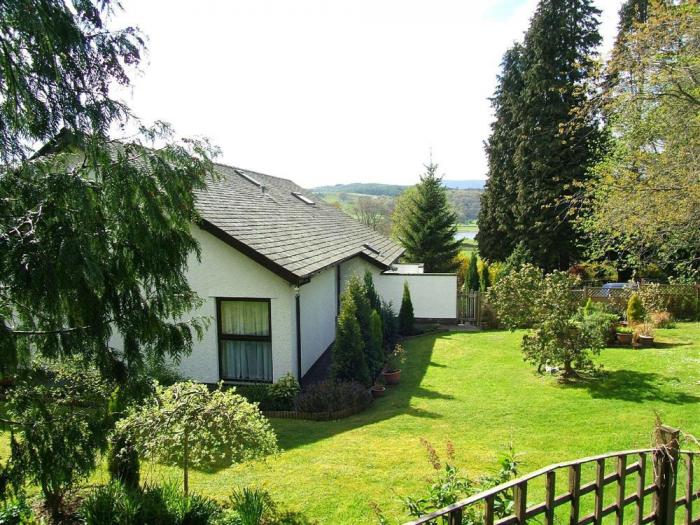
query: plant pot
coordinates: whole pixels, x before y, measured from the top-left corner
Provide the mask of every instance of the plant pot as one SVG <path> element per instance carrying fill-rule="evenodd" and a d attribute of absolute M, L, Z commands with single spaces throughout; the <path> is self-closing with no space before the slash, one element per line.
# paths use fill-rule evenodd
<path fill-rule="evenodd" d="M 647 347 L 645 348 L 653 347 L 654 337 L 652 336 L 644 335 L 640 335 L 639 338 L 639 346 L 642 347 Z"/>
<path fill-rule="evenodd" d="M 387 388 L 383 386 L 379 386 L 375 385 L 375 386 L 371 387 L 371 391 L 372 397 L 376 399 L 377 398 L 384 396 L 386 389 Z"/>
<path fill-rule="evenodd" d="M 633 335 L 634 334 L 628 333 L 617 333 L 616 336 L 617 337 L 617 341 L 621 344 L 627 345 L 632 343 Z"/>
<path fill-rule="evenodd" d="M 387 385 L 394 385 L 399 384 L 401 375 L 401 370 L 397 370 L 393 371 L 386 371 L 382 372 L 382 376 L 384 379 Z"/>

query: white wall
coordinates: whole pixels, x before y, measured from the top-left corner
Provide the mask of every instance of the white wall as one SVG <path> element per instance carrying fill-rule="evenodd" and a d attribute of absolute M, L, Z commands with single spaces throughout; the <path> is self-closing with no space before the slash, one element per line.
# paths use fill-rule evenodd
<path fill-rule="evenodd" d="M 310 368 L 335 339 L 336 299 L 336 267 L 333 266 L 312 277 L 310 282 L 300 286 L 302 373 L 306 373 Z"/>
<path fill-rule="evenodd" d="M 201 263 L 197 262 L 194 256 L 190 258 L 187 277 L 192 288 L 205 301 L 199 310 L 192 312 L 193 316 L 202 315 L 211 317 L 211 323 L 202 340 L 194 343 L 192 353 L 181 361 L 180 370 L 186 376 L 198 381 L 212 383 L 219 381 L 217 328 L 216 323 L 216 297 L 247 298 L 271 298 L 271 326 L 273 373 L 274 381 L 289 371 L 296 376 L 296 333 L 294 289 L 288 282 L 210 234 L 193 226 L 193 234 L 201 246 Z"/>
<path fill-rule="evenodd" d="M 372 273 L 375 283 L 378 276 L 382 272 L 378 267 L 372 264 L 358 256 L 341 263 L 341 291 L 345 289 L 348 280 L 354 275 L 358 276 L 362 280 L 367 269 Z"/>
<path fill-rule="evenodd" d="M 401 303 L 404 281 L 408 282 L 415 318 L 442 319 L 457 319 L 457 278 L 455 274 L 382 274 L 374 277 L 375 287 L 384 300 L 391 301 L 393 309 L 398 315 Z"/>

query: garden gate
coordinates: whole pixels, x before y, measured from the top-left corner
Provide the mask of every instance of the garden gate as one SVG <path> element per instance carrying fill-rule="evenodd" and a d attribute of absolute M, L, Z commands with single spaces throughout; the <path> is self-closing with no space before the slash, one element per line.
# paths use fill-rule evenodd
<path fill-rule="evenodd" d="M 693 485 L 693 463 L 700 453 L 678 450 L 679 430 L 660 425 L 657 429 L 657 444 L 655 448 L 610 453 L 552 465 L 515 480 L 502 484 L 420 518 L 405 525 L 437 524 L 458 525 L 472 512 L 486 525 L 524 525 L 528 520 L 553 525 L 555 521 L 572 525 L 601 524 L 604 517 L 613 515 L 616 525 L 623 525 L 627 507 L 633 507 L 634 516 L 625 522 L 638 524 L 673 525 L 677 515 L 682 516 L 685 525 L 700 525 L 700 516 L 693 514 L 693 502 L 700 499 L 700 489 Z M 544 481 L 545 501 L 534 505 L 528 505 L 528 486 L 536 480 Z M 511 512 L 504 516 L 498 512 L 497 503 L 503 494 L 515 501 Z M 594 468 L 594 480 L 582 485 L 582 468 Z M 592 512 L 582 516 L 582 498 L 590 493 Z M 564 470 L 566 489 L 557 495 L 557 474 Z M 613 484 L 614 492 L 609 504 L 605 505 L 604 488 Z M 647 458 L 651 458 L 649 478 L 653 480 L 647 485 Z M 645 501 L 651 499 L 651 512 L 645 515 Z M 614 464 L 614 471 L 606 473 L 607 462 Z M 635 490 L 628 494 L 626 486 L 631 481 Z M 677 489 L 680 485 L 684 494 L 677 498 Z M 683 474 L 678 472 L 683 465 Z"/>
<path fill-rule="evenodd" d="M 459 315 L 459 321 L 462 323 L 469 323 L 477 326 L 481 325 L 482 296 L 481 292 L 470 290 L 471 291 L 461 292 L 458 297 Z"/>

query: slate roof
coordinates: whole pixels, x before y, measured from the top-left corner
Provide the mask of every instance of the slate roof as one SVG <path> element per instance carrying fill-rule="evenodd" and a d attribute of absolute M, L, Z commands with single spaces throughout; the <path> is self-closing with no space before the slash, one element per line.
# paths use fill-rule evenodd
<path fill-rule="evenodd" d="M 197 193 L 197 207 L 203 219 L 201 227 L 218 237 L 291 282 L 301 283 L 325 268 L 358 255 L 384 269 L 394 263 L 404 250 L 390 239 L 355 220 L 343 212 L 321 200 L 289 180 L 218 164 L 215 167 L 221 178 L 209 183 L 207 189 Z M 297 193 L 315 202 L 310 205 L 293 194 Z"/>

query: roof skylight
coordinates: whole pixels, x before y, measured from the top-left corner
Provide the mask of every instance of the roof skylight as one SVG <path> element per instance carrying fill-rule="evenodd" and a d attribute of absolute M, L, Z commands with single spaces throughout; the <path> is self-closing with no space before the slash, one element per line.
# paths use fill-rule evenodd
<path fill-rule="evenodd" d="M 264 189 L 264 185 L 249 175 L 242 171 L 238 169 L 233 170 L 239 175 L 245 179 L 253 184 L 257 185 L 259 187 Z"/>
<path fill-rule="evenodd" d="M 375 248 L 371 245 L 367 243 L 363 244 L 363 247 L 372 252 L 378 255 L 380 254 L 380 251 Z"/>
<path fill-rule="evenodd" d="M 315 202 L 302 194 L 298 192 L 291 192 L 294 197 L 295 195 L 295 197 L 303 202 L 308 205 L 313 205 L 316 203 Z"/>

